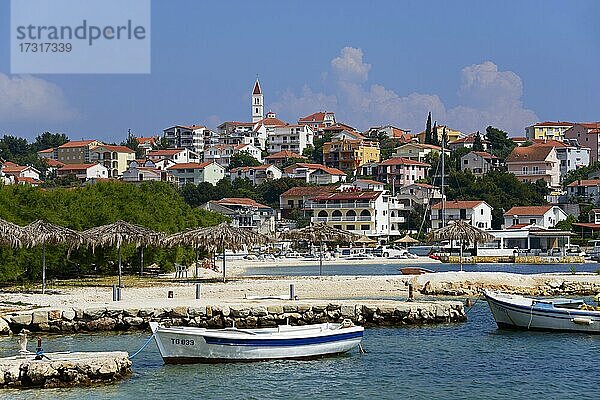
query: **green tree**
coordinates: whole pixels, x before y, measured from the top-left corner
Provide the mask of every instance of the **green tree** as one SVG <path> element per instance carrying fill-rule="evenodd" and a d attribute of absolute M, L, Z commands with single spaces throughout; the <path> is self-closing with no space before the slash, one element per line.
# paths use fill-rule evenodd
<path fill-rule="evenodd" d="M 486 134 L 485 139 L 489 142 L 489 146 L 493 155 L 495 155 L 503 160 L 509 155 L 512 150 L 516 145 L 508 136 L 506 132 L 488 125 L 486 129 Z"/>
<path fill-rule="evenodd" d="M 431 116 L 431 112 L 429 112 L 428 115 L 426 123 L 426 127 L 424 139 L 424 143 L 427 144 L 431 144 L 432 140 L 432 124 L 431 126 L 432 121 Z"/>
<path fill-rule="evenodd" d="M 247 152 L 240 152 L 233 155 L 230 160 L 229 166 L 229 170 L 240 167 L 259 166 L 262 164 L 259 161 Z"/>
<path fill-rule="evenodd" d="M 477 131 L 474 137 L 474 140 L 472 148 L 473 151 L 478 151 L 480 152 L 485 150 L 483 144 L 481 136 L 479 131 Z"/>
<path fill-rule="evenodd" d="M 56 148 L 66 143 L 70 140 L 67 135 L 63 133 L 51 133 L 47 131 L 36 137 L 34 142 L 31 145 L 31 151 L 36 152 L 50 148 Z"/>
<path fill-rule="evenodd" d="M 563 184 L 565 187 L 569 184 L 578 180 L 588 179 L 589 174 L 595 172 L 600 171 L 600 162 L 596 161 L 587 166 L 583 166 L 567 172 L 567 173 L 563 179 Z"/>
<path fill-rule="evenodd" d="M 120 145 L 123 146 L 130 148 L 130 149 L 135 151 L 135 156 L 137 159 L 141 159 L 143 157 L 144 153 L 143 149 L 139 148 L 139 143 L 137 138 L 133 133 L 132 135 L 131 130 L 128 130 L 128 136 L 126 140 L 121 142 Z"/>
<path fill-rule="evenodd" d="M 578 221 L 578 219 L 573 215 L 569 215 L 566 220 L 560 221 L 553 228 L 568 231 L 572 231 L 573 227 L 573 223 L 579 222 Z"/>
<path fill-rule="evenodd" d="M 313 147 L 309 146 L 304 150 L 302 155 L 308 157 L 310 162 L 316 163 L 323 164 L 323 147 L 324 143 L 332 141 L 332 137 L 333 137 L 331 133 L 327 133 L 318 138 L 313 140 Z"/>

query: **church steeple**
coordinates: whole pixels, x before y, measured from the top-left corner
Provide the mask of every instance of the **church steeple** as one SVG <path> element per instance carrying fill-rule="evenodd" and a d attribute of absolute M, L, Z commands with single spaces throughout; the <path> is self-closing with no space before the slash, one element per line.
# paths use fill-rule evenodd
<path fill-rule="evenodd" d="M 258 76 L 253 87 L 252 96 L 251 110 L 252 120 L 253 123 L 262 120 L 264 117 L 264 99 L 260 85 Z"/>

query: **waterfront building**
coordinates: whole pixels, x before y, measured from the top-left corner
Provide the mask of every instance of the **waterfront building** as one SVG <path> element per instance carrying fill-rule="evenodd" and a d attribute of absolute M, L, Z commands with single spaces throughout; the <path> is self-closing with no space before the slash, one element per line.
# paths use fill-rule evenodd
<path fill-rule="evenodd" d="M 436 127 L 438 142 L 441 143 L 443 137 L 444 127 L 446 130 L 447 143 L 452 142 L 457 140 L 463 136 L 462 132 L 448 127 L 445 125 L 437 125 Z M 420 143 L 425 144 L 425 131 L 421 131 L 417 136 Z"/>
<path fill-rule="evenodd" d="M 302 154 L 307 147 L 313 145 L 314 131 L 307 125 L 287 125 L 283 126 L 278 126 L 273 128 L 272 131 L 268 132 L 268 152 L 272 154 L 287 150 L 297 153 Z"/>
<path fill-rule="evenodd" d="M 153 181 L 176 182 L 176 180 L 168 170 L 158 168 L 156 164 L 151 160 L 135 160 L 130 163 L 128 169 L 123 174 L 122 179 L 124 182 L 139 183 L 146 181 Z"/>
<path fill-rule="evenodd" d="M 337 168 L 346 171 L 354 171 L 365 163 L 380 162 L 380 152 L 378 143 L 360 139 L 355 140 L 349 139 L 343 139 L 337 141 L 327 142 L 323 144 L 323 159 L 326 166 Z"/>
<path fill-rule="evenodd" d="M 430 167 L 430 165 L 426 163 L 402 157 L 393 157 L 382 162 L 377 165 L 377 171 L 376 180 L 390 184 L 396 190 L 404 186 L 416 183 L 417 181 L 425 178 Z M 363 168 L 363 176 L 365 171 L 366 172 Z"/>
<path fill-rule="evenodd" d="M 476 228 L 487 230 L 492 228 L 492 208 L 489 204 L 482 200 L 457 200 L 453 201 L 441 201 L 435 204 L 431 208 L 431 215 L 432 229 L 436 229 L 452 223 L 458 220 L 466 221 Z"/>
<path fill-rule="evenodd" d="M 439 155 L 441 152 L 441 147 L 429 144 L 415 143 L 408 143 L 398 147 L 395 152 L 393 156 L 423 162 L 427 161 L 427 156 L 431 154 Z M 446 154 L 448 155 L 450 151 L 446 150 Z"/>
<path fill-rule="evenodd" d="M 566 188 L 568 197 L 572 200 L 584 200 L 591 203 L 596 205 L 600 204 L 600 179 L 582 179 L 569 183 Z"/>
<path fill-rule="evenodd" d="M 321 111 L 323 112 L 317 112 L 304 117 L 299 118 L 297 122 L 299 126 L 300 125 L 309 125 L 314 132 L 322 132 L 324 128 L 332 126 L 336 124 L 335 115 L 333 112 Z"/>
<path fill-rule="evenodd" d="M 525 133 L 526 137 L 529 141 L 538 140 L 555 140 L 562 141 L 565 137 L 565 132 L 576 124 L 569 122 L 559 122 L 561 121 L 553 122 L 547 121 L 534 124 L 525 128 Z"/>
<path fill-rule="evenodd" d="M 167 149 L 155 150 L 151 151 L 147 154 L 147 158 L 155 162 L 158 162 L 165 159 L 172 161 L 174 163 L 190 163 L 199 162 L 202 160 L 201 156 L 197 153 L 187 148 L 177 148 L 175 149 Z"/>
<path fill-rule="evenodd" d="M 507 257 L 516 256 L 527 256 L 531 255 L 540 256 L 557 256 L 566 255 L 565 251 L 570 245 L 571 232 L 552 229 L 547 229 L 535 226 L 525 226 L 501 230 L 491 230 L 487 232 L 496 238 L 490 242 L 477 244 L 477 248 L 476 252 L 478 256 L 503 256 Z"/>
<path fill-rule="evenodd" d="M 197 185 L 201 183 L 206 182 L 216 185 L 218 181 L 225 177 L 225 167 L 215 162 L 204 162 L 202 163 L 178 163 L 167 168 L 167 170 L 174 176 L 180 187 L 189 184 Z"/>
<path fill-rule="evenodd" d="M 83 164 L 91 162 L 90 152 L 92 148 L 103 144 L 102 142 L 95 140 L 83 140 L 79 141 L 70 141 L 58 147 L 56 151 L 56 157 L 55 159 L 65 164 Z"/>
<path fill-rule="evenodd" d="M 253 166 L 249 166 L 234 168 L 230 170 L 229 175 L 230 180 L 233 181 L 236 179 L 247 179 L 254 185 L 259 185 L 270 180 L 280 179 L 282 176 L 282 171 L 274 165 L 266 164 L 267 165 Z"/>
<path fill-rule="evenodd" d="M 49 148 L 47 149 L 41 150 L 37 152 L 38 158 L 43 159 L 52 159 L 56 160 L 57 158 L 57 148 Z"/>
<path fill-rule="evenodd" d="M 238 154 L 244 152 L 255 158 L 258 161 L 262 163 L 262 155 L 260 149 L 251 144 L 244 144 L 232 145 L 218 144 L 220 145 L 215 145 L 207 149 L 204 153 L 204 162 L 215 162 L 227 168 L 229 165 L 233 156 Z"/>
<path fill-rule="evenodd" d="M 275 224 L 276 214 L 274 209 L 268 206 L 259 203 L 252 199 L 246 198 L 224 198 L 220 200 L 212 200 L 199 207 L 204 209 L 222 214 L 230 218 L 232 227 L 249 229 L 267 235 L 275 233 Z"/>
<path fill-rule="evenodd" d="M 499 169 L 502 165 L 501 160 L 497 157 L 486 152 L 476 151 L 472 151 L 460 158 L 460 166 L 462 171 L 468 170 L 472 172 L 473 175 L 480 176 L 490 171 Z"/>
<path fill-rule="evenodd" d="M 363 133 L 364 136 L 371 139 L 378 139 L 382 138 L 395 139 L 400 143 L 406 143 L 419 141 L 417 137 L 410 134 L 410 130 L 400 128 L 390 125 L 380 126 L 371 127 Z"/>
<path fill-rule="evenodd" d="M 551 146 L 539 146 L 533 145 L 525 147 L 515 147 L 506 159 L 506 164 L 509 172 L 514 174 L 519 181 L 533 183 L 540 179 L 546 182 L 547 186 L 551 188 L 560 188 L 560 163 L 555 148 Z"/>
<path fill-rule="evenodd" d="M 570 128 L 565 131 L 564 135 L 565 139 L 576 140 L 579 146 L 590 148 L 590 162 L 592 163 L 600 160 L 599 156 L 600 144 L 600 122 L 594 122 L 590 123 L 579 123 L 575 124 Z"/>
<path fill-rule="evenodd" d="M 300 186 L 298 187 L 294 187 L 289 189 L 280 195 L 280 209 L 282 212 L 282 217 L 287 217 L 292 210 L 300 210 L 307 216 L 306 202 L 311 198 L 319 195 L 328 194 L 334 192 L 335 188 L 328 186 Z"/>
<path fill-rule="evenodd" d="M 138 148 L 143 156 L 145 156 L 151 151 L 155 149 L 159 138 L 155 137 L 138 137 L 140 138 L 136 138 L 136 140 L 138 144 Z"/>
<path fill-rule="evenodd" d="M 78 179 L 84 182 L 87 181 L 97 179 L 104 179 L 108 178 L 108 169 L 104 165 L 96 163 L 94 164 L 90 163 L 86 164 L 74 164 L 66 163 L 65 165 L 57 170 L 57 177 L 64 177 L 70 175 L 74 175 Z"/>
<path fill-rule="evenodd" d="M 325 166 L 321 164 L 309 163 L 296 163 L 287 167 L 283 170 L 287 177 L 304 180 L 306 182 L 321 185 L 325 185 L 345 181 L 346 179 L 346 174 L 345 172 L 335 168 Z"/>
<path fill-rule="evenodd" d="M 15 163 L 9 162 L 4 162 L 0 168 L 3 177 L 8 177 L 8 182 L 21 183 L 30 183 L 36 185 L 40 183 L 40 172 L 35 168 L 31 166 L 22 166 Z"/>
<path fill-rule="evenodd" d="M 135 151 L 125 146 L 105 145 L 102 145 L 91 148 L 90 152 L 90 159 L 91 163 L 101 163 L 108 169 L 108 178 L 118 178 L 127 170 L 129 163 L 135 159 Z"/>
<path fill-rule="evenodd" d="M 561 181 L 565 177 L 568 172 L 584 166 L 588 166 L 590 162 L 590 155 L 591 149 L 586 147 L 581 147 L 576 140 L 565 139 L 564 141 L 550 140 L 541 140 L 537 139 L 533 141 L 533 146 L 547 146 L 554 147 L 555 150 L 560 163 L 560 171 Z"/>
<path fill-rule="evenodd" d="M 202 153 L 205 148 L 205 141 L 210 142 L 214 134 L 211 130 L 204 126 L 200 125 L 192 125 L 188 126 L 184 125 L 176 125 L 171 127 L 170 127 L 163 130 L 164 136 L 168 142 L 170 148 L 186 148 L 196 153 Z"/>
<path fill-rule="evenodd" d="M 557 223 L 566 219 L 568 215 L 558 206 L 548 205 L 543 205 L 541 206 L 516 206 L 504 213 L 504 226 L 508 229 L 514 229 L 532 226 L 538 227 L 546 229 L 553 228 Z"/>
<path fill-rule="evenodd" d="M 447 143 L 447 148 L 452 151 L 464 148 L 472 149 L 475 142 L 475 139 L 478 132 L 477 133 L 473 133 L 469 135 L 455 140 Z M 481 141 L 484 151 L 487 151 L 489 147 L 489 141 L 484 138 L 484 135 L 480 134 Z"/>
<path fill-rule="evenodd" d="M 264 158 L 265 162 L 276 166 L 280 168 L 289 161 L 292 160 L 303 162 L 300 160 L 308 161 L 308 158 L 304 156 L 294 152 L 287 150 L 279 152 L 269 155 Z"/>
<path fill-rule="evenodd" d="M 442 199 L 441 189 L 439 187 L 423 183 L 414 183 L 412 184 L 406 185 L 399 188 L 396 195 L 401 202 L 408 208 L 413 208 L 415 204 L 418 204 L 426 206 L 429 204 L 433 204 L 441 201 Z"/>

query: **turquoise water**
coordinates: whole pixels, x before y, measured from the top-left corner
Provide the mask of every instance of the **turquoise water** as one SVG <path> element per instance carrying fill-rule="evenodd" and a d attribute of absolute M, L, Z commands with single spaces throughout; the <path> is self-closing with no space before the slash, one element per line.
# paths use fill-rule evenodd
<path fill-rule="evenodd" d="M 600 397 L 597 387 L 600 337 L 583 334 L 555 334 L 535 332 L 498 331 L 485 302 L 480 300 L 469 313 L 469 322 L 428 327 L 367 329 L 363 343 L 368 354 L 362 355 L 355 351 L 345 355 L 309 361 L 279 361 L 242 364 L 204 365 L 163 365 L 154 343 L 134 359 L 134 376 L 122 382 L 98 387 L 0 392 L 1 397 L 15 399 L 193 399 L 300 399 L 310 397 L 316 399 L 518 399 L 591 399 Z M 43 340 L 46 351 L 79 350 L 126 350 L 132 353 L 142 345 L 147 334 L 48 336 Z M 0 348 L 3 355 L 12 354 L 14 338 L 2 338 Z"/>
<path fill-rule="evenodd" d="M 482 264 L 463 264 L 463 271 L 494 272 L 509 272 L 522 274 L 545 273 L 553 273 L 557 272 L 570 273 L 573 266 L 576 272 L 595 272 L 600 269 L 599 262 L 580 264 L 543 264 L 539 265 L 525 264 L 504 264 L 500 263 Z M 401 274 L 398 268 L 414 266 L 410 264 L 394 262 L 393 260 L 385 260 L 377 263 L 360 265 L 354 264 L 323 264 L 323 275 L 392 275 Z M 319 274 L 319 262 L 308 262 L 304 265 L 287 267 L 280 266 L 268 267 L 248 267 L 243 274 L 249 276 L 261 276 L 265 275 L 278 276 L 310 276 Z M 460 266 L 456 264 L 445 264 L 439 263 L 421 263 L 413 265 L 439 272 L 460 270 Z"/>

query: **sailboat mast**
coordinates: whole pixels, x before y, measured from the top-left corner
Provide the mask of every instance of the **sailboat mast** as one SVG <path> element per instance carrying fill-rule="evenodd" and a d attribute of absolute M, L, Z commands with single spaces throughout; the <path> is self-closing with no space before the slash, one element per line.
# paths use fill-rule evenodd
<path fill-rule="evenodd" d="M 441 185 L 442 205 L 441 210 L 442 216 L 441 221 L 442 219 L 442 226 L 440 227 L 445 227 L 446 223 L 445 206 L 445 181 L 444 183 L 445 177 L 445 145 L 444 141 L 446 134 L 446 129 L 444 126 L 443 130 L 443 134 L 441 140 Z M 437 131 L 433 133 L 437 135 Z"/>

